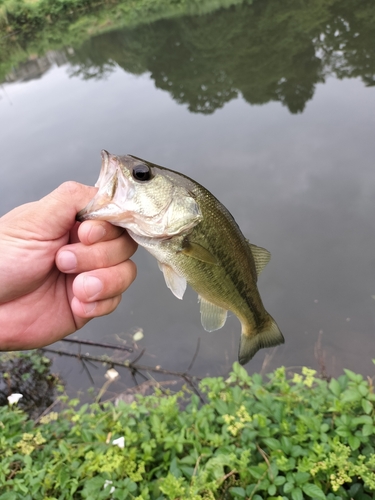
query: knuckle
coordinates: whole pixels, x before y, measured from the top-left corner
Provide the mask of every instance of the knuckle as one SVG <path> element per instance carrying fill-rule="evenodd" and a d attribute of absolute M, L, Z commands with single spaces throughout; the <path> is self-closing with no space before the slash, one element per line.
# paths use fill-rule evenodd
<path fill-rule="evenodd" d="M 129 273 L 128 272 L 130 279 L 130 283 L 131 283 L 136 279 L 137 275 L 137 267 L 135 263 L 131 260 L 129 260 L 127 261 L 128 265 L 128 269 Z"/>
<path fill-rule="evenodd" d="M 119 295 L 117 296 L 110 298 L 112 299 L 107 299 L 105 302 L 105 312 L 102 314 L 105 315 L 112 313 L 117 307 L 121 301 L 122 297 L 123 296 Z"/>
<path fill-rule="evenodd" d="M 82 185 L 77 182 L 73 181 L 66 181 L 60 185 L 57 189 L 57 191 L 64 195 L 68 195 L 73 196 L 82 189 Z"/>
<path fill-rule="evenodd" d="M 99 244 L 95 246 L 93 245 L 92 251 L 93 250 L 94 251 L 93 256 L 93 260 L 95 263 L 95 267 L 98 268 L 106 268 L 111 266 L 111 253 L 108 249 L 108 246 L 104 244 Z"/>

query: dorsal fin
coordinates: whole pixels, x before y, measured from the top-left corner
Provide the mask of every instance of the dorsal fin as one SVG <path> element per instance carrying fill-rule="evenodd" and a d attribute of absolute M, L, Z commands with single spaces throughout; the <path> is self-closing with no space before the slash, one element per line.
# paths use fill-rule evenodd
<path fill-rule="evenodd" d="M 261 272 L 269 261 L 270 261 L 271 255 L 269 251 L 264 248 L 257 246 L 253 244 L 249 243 L 250 248 L 254 259 L 257 275 L 258 276 L 259 276 Z"/>

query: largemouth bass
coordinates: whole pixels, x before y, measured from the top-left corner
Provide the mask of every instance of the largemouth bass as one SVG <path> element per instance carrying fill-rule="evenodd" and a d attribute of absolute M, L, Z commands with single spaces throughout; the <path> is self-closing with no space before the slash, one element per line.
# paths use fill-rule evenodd
<path fill-rule="evenodd" d="M 149 251 L 157 260 L 167 285 L 176 297 L 182 299 L 188 283 L 199 295 L 202 326 L 208 331 L 220 329 L 225 323 L 228 310 L 233 312 L 241 322 L 242 329 L 238 357 L 241 364 L 247 363 L 260 348 L 275 346 L 285 341 L 274 319 L 265 310 L 257 288 L 257 277 L 270 259 L 270 253 L 263 248 L 250 244 L 229 212 L 207 189 L 185 175 L 154 164 L 131 155 L 116 156 L 102 150 L 102 168 L 96 185 L 98 193 L 77 216 L 77 220 L 99 219 L 125 228 L 134 240 Z"/>

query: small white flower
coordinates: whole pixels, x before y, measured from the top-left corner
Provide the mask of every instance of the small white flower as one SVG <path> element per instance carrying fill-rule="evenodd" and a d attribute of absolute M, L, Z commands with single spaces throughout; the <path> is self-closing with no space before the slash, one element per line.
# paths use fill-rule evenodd
<path fill-rule="evenodd" d="M 116 445 L 120 448 L 124 448 L 125 444 L 125 438 L 123 437 L 119 437 L 121 438 L 118 438 L 112 441 L 113 446 L 114 445 Z"/>
<path fill-rule="evenodd" d="M 105 374 L 105 377 L 107 380 L 114 381 L 119 377 L 119 372 L 116 370 L 112 368 L 110 370 L 109 368 Z"/>
<path fill-rule="evenodd" d="M 108 488 L 106 487 L 113 484 L 113 481 L 109 480 L 105 480 L 105 482 L 103 486 L 103 489 Z M 115 491 L 115 487 L 113 486 L 111 486 L 110 493 L 111 494 Z"/>
<path fill-rule="evenodd" d="M 19 402 L 18 401 L 23 397 L 23 395 L 18 393 L 14 393 L 7 397 L 10 406 L 14 404 Z"/>
<path fill-rule="evenodd" d="M 144 330 L 140 329 L 138 331 L 134 333 L 133 338 L 134 341 L 136 342 L 140 340 L 144 337 L 143 331 Z"/>

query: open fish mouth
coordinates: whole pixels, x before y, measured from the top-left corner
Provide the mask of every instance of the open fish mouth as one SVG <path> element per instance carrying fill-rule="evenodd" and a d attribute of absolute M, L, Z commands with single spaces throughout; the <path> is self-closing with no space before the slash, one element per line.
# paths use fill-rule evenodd
<path fill-rule="evenodd" d="M 99 178 L 95 185 L 98 189 L 97 193 L 84 209 L 77 214 L 76 219 L 81 222 L 87 220 L 103 220 L 127 229 L 136 235 L 144 237 L 165 239 L 189 230 L 203 218 L 200 209 L 195 199 L 185 187 L 177 185 L 161 171 L 162 167 L 158 167 L 131 155 L 115 156 L 102 149 L 102 163 Z M 144 178 L 141 174 L 149 174 Z"/>
<path fill-rule="evenodd" d="M 95 185 L 98 189 L 98 191 L 94 198 L 88 204 L 88 205 L 77 214 L 76 219 L 81 222 L 86 220 L 99 219 L 106 220 L 114 223 L 118 222 L 120 215 L 122 222 L 126 222 L 126 211 L 124 214 L 123 206 L 125 201 L 131 199 L 134 192 L 132 185 L 123 174 L 120 163 L 117 156 L 110 154 L 105 150 L 101 150 L 102 164 L 98 180 Z"/>

